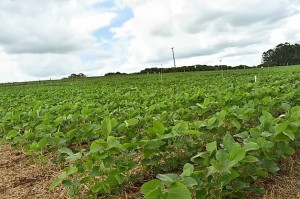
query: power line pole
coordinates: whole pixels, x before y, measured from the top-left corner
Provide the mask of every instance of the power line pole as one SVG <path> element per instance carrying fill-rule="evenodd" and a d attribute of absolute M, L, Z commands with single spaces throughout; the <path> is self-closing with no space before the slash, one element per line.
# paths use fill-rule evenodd
<path fill-rule="evenodd" d="M 174 51 L 174 47 L 170 48 L 172 49 L 173 59 L 174 63 L 174 67 L 176 67 L 175 58 Z"/>

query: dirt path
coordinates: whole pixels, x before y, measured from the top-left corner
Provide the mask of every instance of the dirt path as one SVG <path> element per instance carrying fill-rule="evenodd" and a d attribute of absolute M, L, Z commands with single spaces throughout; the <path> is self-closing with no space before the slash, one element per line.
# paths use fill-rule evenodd
<path fill-rule="evenodd" d="M 51 182 L 60 171 L 58 167 L 50 163 L 43 165 L 35 165 L 30 163 L 30 159 L 28 155 L 26 155 L 7 145 L 1 145 L 0 148 L 0 199 L 28 199 L 35 198 L 44 199 L 55 198 L 60 199 L 65 198 L 65 191 L 59 188 L 54 191 L 49 191 L 48 187 Z"/>
<path fill-rule="evenodd" d="M 260 180 L 256 183 L 265 187 L 267 191 L 264 196 L 254 196 L 250 198 L 252 199 L 256 198 L 271 199 L 300 199 L 300 150 L 298 150 L 294 155 L 286 159 L 281 161 L 279 164 L 280 169 L 281 169 L 276 175 L 272 175 L 267 178 L 268 179 Z"/>

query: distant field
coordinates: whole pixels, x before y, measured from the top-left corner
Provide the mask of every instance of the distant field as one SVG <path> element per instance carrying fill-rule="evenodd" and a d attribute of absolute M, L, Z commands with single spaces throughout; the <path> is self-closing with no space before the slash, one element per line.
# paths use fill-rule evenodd
<path fill-rule="evenodd" d="M 64 169 L 48 188 L 55 189 L 62 184 L 70 195 L 86 194 L 105 198 L 127 194 L 148 199 L 162 198 L 173 199 L 242 197 L 245 192 L 263 192 L 262 188 L 252 185 L 259 178 L 264 178 L 280 169 L 277 164 L 279 160 L 292 155 L 299 146 L 300 106 L 300 66 L 255 69 L 146 75 L 130 75 L 80 79 L 76 80 L 36 82 L 27 84 L 0 85 L 0 137 L 3 144 L 11 144 L 19 150 L 30 155 L 33 164 L 43 165 L 49 160 Z"/>

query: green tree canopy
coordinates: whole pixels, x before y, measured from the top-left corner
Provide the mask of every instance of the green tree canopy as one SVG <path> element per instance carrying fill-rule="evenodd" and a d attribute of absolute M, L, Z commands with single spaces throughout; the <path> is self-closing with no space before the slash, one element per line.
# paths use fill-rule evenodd
<path fill-rule="evenodd" d="M 296 65 L 300 64 L 300 45 L 298 44 L 291 44 L 287 42 L 283 44 L 278 44 L 274 49 L 270 49 L 262 54 L 262 65 L 265 66 L 281 66 L 292 65 Z"/>

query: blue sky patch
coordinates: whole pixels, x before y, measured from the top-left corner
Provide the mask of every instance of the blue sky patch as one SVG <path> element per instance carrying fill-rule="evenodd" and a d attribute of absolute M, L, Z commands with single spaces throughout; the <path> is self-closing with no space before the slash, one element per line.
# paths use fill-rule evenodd
<path fill-rule="evenodd" d="M 110 31 L 111 28 L 118 27 L 122 26 L 125 22 L 134 17 L 132 10 L 129 8 L 127 7 L 117 12 L 117 17 L 113 19 L 110 25 L 104 27 L 97 30 L 93 32 L 93 36 L 97 38 L 98 39 L 102 39 L 109 40 L 113 39 L 113 35 Z"/>
<path fill-rule="evenodd" d="M 107 1 L 97 3 L 94 5 L 93 6 L 94 9 L 111 9 L 115 7 L 115 0 L 105 0 Z"/>
<path fill-rule="evenodd" d="M 86 63 L 88 62 L 92 62 L 98 59 L 99 57 L 94 56 L 90 55 L 84 55 L 80 57 L 81 60 Z"/>

